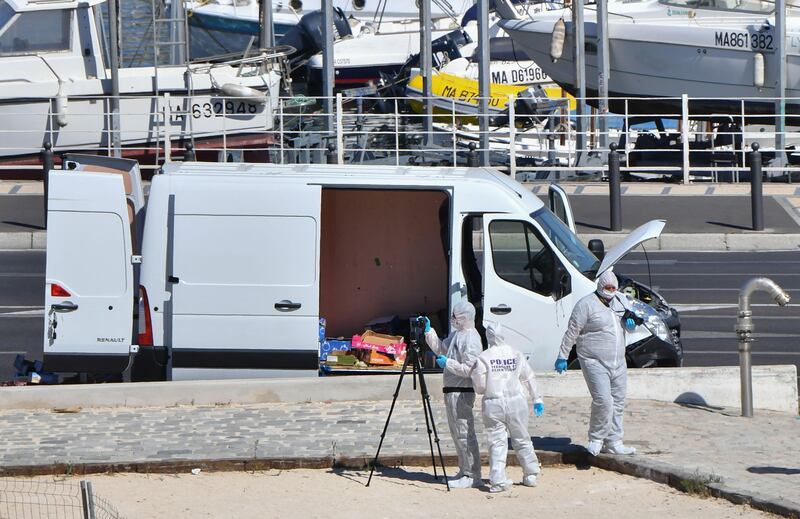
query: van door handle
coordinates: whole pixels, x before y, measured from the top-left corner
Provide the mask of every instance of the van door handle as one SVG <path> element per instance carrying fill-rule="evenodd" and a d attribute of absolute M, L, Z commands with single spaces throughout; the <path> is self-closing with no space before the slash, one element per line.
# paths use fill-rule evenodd
<path fill-rule="evenodd" d="M 58 312 L 70 312 L 74 311 L 78 309 L 78 305 L 74 303 L 70 302 L 63 303 L 57 304 L 52 304 L 51 307 L 52 310 Z"/>
<path fill-rule="evenodd" d="M 171 275 L 169 277 L 168 275 L 167 281 L 174 284 L 179 282 L 180 281 L 178 277 Z"/>
<path fill-rule="evenodd" d="M 283 300 L 278 302 L 274 304 L 275 309 L 281 311 L 291 311 L 296 310 L 301 308 L 301 303 L 295 303 L 289 300 Z"/>
<path fill-rule="evenodd" d="M 494 306 L 490 308 L 491 313 L 499 315 L 504 315 L 510 313 L 512 310 L 512 308 L 504 304 L 502 304 L 498 306 Z"/>

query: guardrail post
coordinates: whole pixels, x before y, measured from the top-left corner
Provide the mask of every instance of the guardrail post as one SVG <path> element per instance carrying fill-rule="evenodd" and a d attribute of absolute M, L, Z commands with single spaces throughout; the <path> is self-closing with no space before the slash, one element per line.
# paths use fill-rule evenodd
<path fill-rule="evenodd" d="M 326 159 L 327 164 L 337 164 L 337 154 L 336 147 L 333 143 L 329 143 L 327 149 L 326 155 Z"/>
<path fill-rule="evenodd" d="M 689 184 L 690 180 L 690 154 L 689 131 L 689 108 L 688 95 L 684 93 L 681 97 L 681 128 L 682 150 L 682 160 L 683 184 Z"/>
<path fill-rule="evenodd" d="M 617 143 L 611 143 L 608 157 L 609 179 L 610 215 L 610 231 L 621 231 L 621 197 L 620 174 L 620 159 L 617 150 L 618 146 Z"/>
<path fill-rule="evenodd" d="M 764 231 L 763 214 L 762 179 L 762 158 L 758 142 L 752 144 L 752 151 L 750 154 L 751 209 L 752 213 L 752 226 L 755 231 Z"/>
<path fill-rule="evenodd" d="M 190 142 L 185 145 L 184 162 L 189 161 L 196 161 L 196 155 L 193 144 Z"/>
<path fill-rule="evenodd" d="M 44 228 L 47 229 L 48 198 L 49 186 L 49 172 L 54 168 L 54 155 L 52 149 L 52 145 L 49 141 L 44 143 L 44 147 L 41 153 L 41 160 L 43 173 L 44 215 Z"/>
<path fill-rule="evenodd" d="M 479 167 L 480 163 L 478 154 L 476 150 L 476 146 L 475 142 L 469 142 L 469 148 L 467 160 L 467 167 Z"/>
<path fill-rule="evenodd" d="M 82 480 L 80 483 L 81 495 L 83 518 L 86 519 L 95 519 L 95 515 L 93 498 L 92 485 L 90 481 Z"/>
<path fill-rule="evenodd" d="M 344 148 L 345 150 L 343 139 L 343 118 L 342 97 L 342 93 L 336 93 L 335 104 L 336 113 L 335 117 L 336 123 L 336 139 L 337 161 L 340 164 L 344 163 Z"/>

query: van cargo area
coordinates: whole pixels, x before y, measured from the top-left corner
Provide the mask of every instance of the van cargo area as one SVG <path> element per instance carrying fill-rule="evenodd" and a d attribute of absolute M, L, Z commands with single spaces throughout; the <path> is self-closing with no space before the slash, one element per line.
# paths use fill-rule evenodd
<path fill-rule="evenodd" d="M 326 319 L 325 336 L 348 338 L 364 332 L 366 323 L 382 316 L 398 316 L 402 322 L 400 330 L 407 340 L 407 317 L 421 314 L 438 316 L 432 321 L 440 334 L 447 333 L 448 282 L 449 230 L 450 205 L 448 193 L 438 190 L 338 189 L 325 187 L 322 191 L 320 265 L 320 316 Z"/>

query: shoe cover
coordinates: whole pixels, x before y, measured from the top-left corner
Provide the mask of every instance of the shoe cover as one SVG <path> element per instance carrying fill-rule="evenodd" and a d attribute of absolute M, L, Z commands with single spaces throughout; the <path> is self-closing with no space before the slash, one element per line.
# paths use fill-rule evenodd
<path fill-rule="evenodd" d="M 537 479 L 536 475 L 530 474 L 523 477 L 522 484 L 527 487 L 535 487 L 537 484 Z"/>
<path fill-rule="evenodd" d="M 472 477 L 468 476 L 464 476 L 457 479 L 453 479 L 448 481 L 449 486 L 451 489 L 456 488 L 469 488 L 473 487 L 474 481 Z"/>
<path fill-rule="evenodd" d="M 602 442 L 598 441 L 590 441 L 587 446 L 587 449 L 590 455 L 595 456 L 596 456 L 600 453 L 603 446 Z"/>
<path fill-rule="evenodd" d="M 620 455 L 633 455 L 636 453 L 636 449 L 632 447 L 625 446 L 622 442 L 616 442 L 618 443 L 608 445 L 604 445 L 602 452 L 611 454 Z"/>

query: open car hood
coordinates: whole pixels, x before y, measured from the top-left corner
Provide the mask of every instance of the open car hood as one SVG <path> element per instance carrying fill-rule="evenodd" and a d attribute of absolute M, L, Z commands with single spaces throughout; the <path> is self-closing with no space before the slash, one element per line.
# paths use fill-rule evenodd
<path fill-rule="evenodd" d="M 666 223 L 666 220 L 652 220 L 642 225 L 634 230 L 622 241 L 607 252 L 597 272 L 598 277 L 604 272 L 612 267 L 623 257 L 629 252 L 644 242 L 659 237 Z"/>

